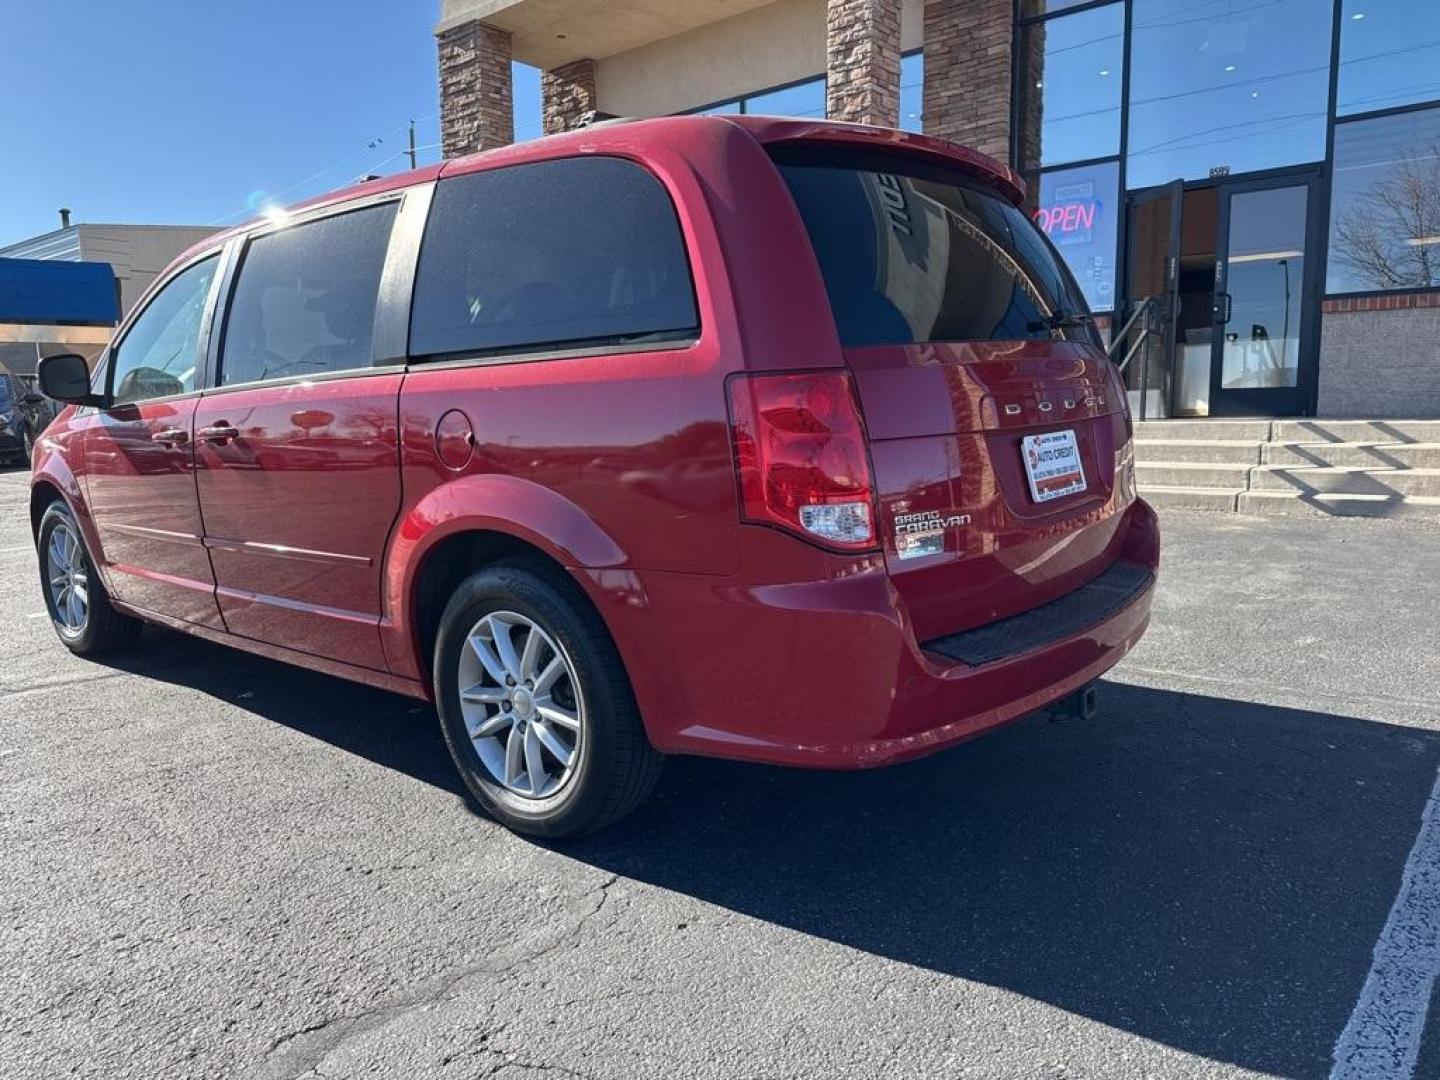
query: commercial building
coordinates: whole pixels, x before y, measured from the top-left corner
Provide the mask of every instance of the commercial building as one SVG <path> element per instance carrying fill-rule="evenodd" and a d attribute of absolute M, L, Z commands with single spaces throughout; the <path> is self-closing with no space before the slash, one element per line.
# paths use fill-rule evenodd
<path fill-rule="evenodd" d="M 118 292 L 111 267 L 100 263 L 0 258 L 0 375 L 8 374 L 32 388 L 39 358 L 58 352 L 75 352 L 93 358 L 108 342 L 119 317 Z"/>
<path fill-rule="evenodd" d="M 504 144 L 513 138 L 511 60 L 541 67 L 544 130 L 564 131 L 600 117 L 743 111 L 822 117 L 910 128 L 977 147 L 1019 168 L 1029 182 L 1033 212 L 1068 260 L 1095 311 L 1119 321 L 1150 297 L 1154 336 L 1145 349 L 1150 415 L 1440 417 L 1440 3 L 1425 0 L 669 0 L 442 0 L 437 36 L 446 156 Z"/>
<path fill-rule="evenodd" d="M 0 368 L 23 381 L 32 380 L 38 358 L 58 352 L 76 352 L 93 359 L 104 349 L 116 324 L 176 256 L 215 229 L 203 226 L 70 224 L 68 211 L 61 211 L 61 228 L 0 248 Z"/>
<path fill-rule="evenodd" d="M 69 223 L 69 211 L 62 211 L 62 226 L 56 230 L 0 247 L 0 258 L 109 264 L 112 271 L 122 316 L 143 294 L 155 279 L 176 256 L 216 230 L 213 226 Z"/>

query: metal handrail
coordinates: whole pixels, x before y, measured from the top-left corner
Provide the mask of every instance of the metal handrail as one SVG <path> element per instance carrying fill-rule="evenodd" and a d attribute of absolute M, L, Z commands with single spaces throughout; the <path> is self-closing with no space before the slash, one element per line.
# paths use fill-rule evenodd
<path fill-rule="evenodd" d="M 1152 298 L 1145 298 L 1135 309 L 1123 325 L 1113 336 L 1108 351 L 1112 361 L 1115 361 L 1115 354 L 1120 346 L 1126 339 L 1138 320 L 1143 316 Z M 1117 362 L 1117 367 L 1123 372 L 1134 350 L 1126 353 L 1126 359 Z"/>
<path fill-rule="evenodd" d="M 1118 371 L 1123 375 L 1136 354 L 1144 349 L 1141 366 L 1139 420 L 1145 420 L 1147 409 L 1149 364 L 1149 351 L 1145 347 L 1152 336 L 1158 332 L 1158 321 L 1155 317 L 1161 297 L 1150 296 L 1142 299 L 1118 332 L 1112 338 L 1108 351 L 1110 358 L 1116 365 Z M 1127 341 L 1138 323 L 1141 330 L 1127 347 Z M 1123 358 L 1117 360 L 1116 356 L 1123 350 Z"/>

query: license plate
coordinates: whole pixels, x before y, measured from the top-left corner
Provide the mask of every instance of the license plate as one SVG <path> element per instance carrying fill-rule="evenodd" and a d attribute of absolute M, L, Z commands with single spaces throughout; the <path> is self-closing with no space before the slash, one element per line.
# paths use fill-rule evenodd
<path fill-rule="evenodd" d="M 1021 447 L 1030 491 L 1034 500 L 1041 503 L 1086 490 L 1086 483 L 1074 430 L 1066 430 L 1023 437 Z"/>

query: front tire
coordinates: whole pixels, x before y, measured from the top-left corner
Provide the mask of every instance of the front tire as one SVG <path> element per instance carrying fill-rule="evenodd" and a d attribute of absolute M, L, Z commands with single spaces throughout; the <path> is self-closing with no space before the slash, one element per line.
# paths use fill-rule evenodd
<path fill-rule="evenodd" d="M 82 534 L 67 505 L 57 500 L 44 511 L 37 536 L 42 591 L 52 623 L 63 644 L 76 655 L 91 656 L 119 649 L 132 643 L 144 627 L 140 621 L 114 610 L 85 547 Z"/>
<path fill-rule="evenodd" d="M 621 659 L 602 621 L 573 583 L 545 565 L 519 560 L 484 568 L 461 583 L 442 614 L 436 643 L 433 676 L 443 735 L 463 781 L 486 812 L 516 832 L 554 839 L 573 837 L 602 828 L 628 813 L 651 792 L 664 760 L 648 743 Z"/>

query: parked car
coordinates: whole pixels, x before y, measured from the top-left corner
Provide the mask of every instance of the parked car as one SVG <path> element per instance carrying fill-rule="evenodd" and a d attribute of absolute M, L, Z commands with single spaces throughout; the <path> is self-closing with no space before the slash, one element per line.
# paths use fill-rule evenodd
<path fill-rule="evenodd" d="M 1126 396 L 1063 262 L 1025 213 L 1015 174 L 979 154 L 929 137 L 855 126 L 753 117 L 683 117 L 606 125 L 481 154 L 352 188 L 204 242 L 177 260 L 119 330 L 93 381 L 76 356 L 43 361 L 45 392 L 71 404 L 42 443 L 31 504 L 46 601 L 60 640 L 82 656 L 130 643 L 145 621 L 434 702 L 457 769 L 482 807 L 520 832 L 565 837 L 611 823 L 646 797 L 667 754 L 699 754 L 832 769 L 879 765 L 927 754 L 1084 692 L 1145 630 L 1159 557 L 1156 516 L 1135 494 Z"/>
<path fill-rule="evenodd" d="M 11 374 L 0 371 L 0 462 L 9 465 L 29 464 L 35 440 L 55 416 L 55 411 L 48 400 Z"/>

